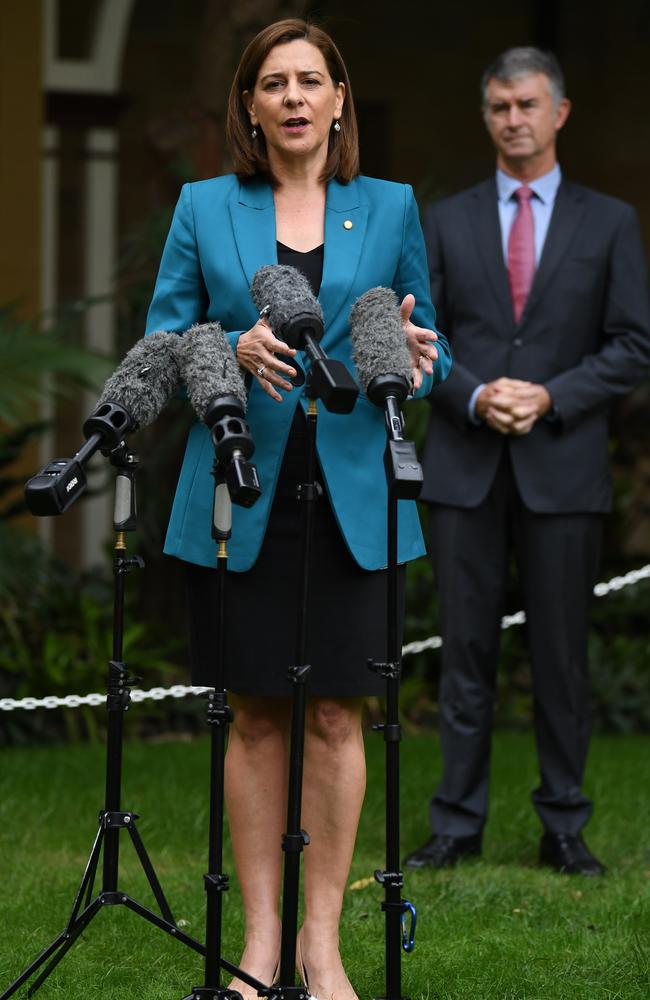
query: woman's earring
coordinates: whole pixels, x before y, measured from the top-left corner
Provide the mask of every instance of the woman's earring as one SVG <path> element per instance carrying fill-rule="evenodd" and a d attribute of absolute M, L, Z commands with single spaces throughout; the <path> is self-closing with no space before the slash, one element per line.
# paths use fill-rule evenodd
<path fill-rule="evenodd" d="M 335 119 L 333 127 L 334 129 L 337 133 L 341 131 L 340 121 L 336 120 Z"/>
<path fill-rule="evenodd" d="M 257 131 L 256 127 L 253 127 L 251 133 L 251 137 L 253 140 L 256 139 L 258 134 Z"/>

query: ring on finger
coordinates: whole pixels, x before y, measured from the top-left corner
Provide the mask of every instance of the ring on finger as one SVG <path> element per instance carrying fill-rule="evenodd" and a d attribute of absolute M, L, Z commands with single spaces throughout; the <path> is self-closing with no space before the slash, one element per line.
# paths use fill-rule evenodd
<path fill-rule="evenodd" d="M 261 378 L 264 374 L 265 368 L 267 366 L 261 365 L 263 366 L 258 367 L 256 371 L 257 376 Z"/>

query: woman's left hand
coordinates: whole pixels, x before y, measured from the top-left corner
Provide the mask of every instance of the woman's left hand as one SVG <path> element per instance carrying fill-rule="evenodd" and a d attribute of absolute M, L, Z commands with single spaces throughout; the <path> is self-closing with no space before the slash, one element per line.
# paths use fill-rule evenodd
<path fill-rule="evenodd" d="M 415 304 L 415 297 L 411 294 L 407 294 L 401 303 L 400 311 L 404 329 L 413 364 L 413 389 L 417 390 L 422 384 L 423 372 L 429 375 L 433 375 L 433 363 L 438 357 L 437 350 L 432 342 L 438 339 L 435 331 L 415 326 L 410 320 Z"/>

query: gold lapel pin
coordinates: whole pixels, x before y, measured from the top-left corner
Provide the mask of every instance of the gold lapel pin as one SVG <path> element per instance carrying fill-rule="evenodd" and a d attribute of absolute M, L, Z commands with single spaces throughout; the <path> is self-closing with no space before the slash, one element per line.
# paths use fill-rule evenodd
<path fill-rule="evenodd" d="M 351 220 L 347 219 L 343 222 L 343 227 L 347 230 L 351 230 L 353 227 L 353 223 Z"/>

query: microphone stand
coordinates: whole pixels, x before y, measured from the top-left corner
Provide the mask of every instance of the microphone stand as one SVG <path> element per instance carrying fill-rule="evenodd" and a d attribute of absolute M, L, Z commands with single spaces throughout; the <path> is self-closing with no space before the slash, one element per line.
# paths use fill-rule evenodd
<path fill-rule="evenodd" d="M 306 416 L 307 428 L 307 466 L 305 482 L 298 485 L 298 499 L 302 504 L 300 593 L 296 631 L 296 663 L 288 669 L 288 679 L 292 686 L 292 703 L 288 779 L 287 825 L 281 841 L 284 858 L 282 906 L 282 925 L 279 982 L 265 995 L 273 996 L 277 993 L 285 1000 L 309 1000 L 310 996 L 305 985 L 295 986 L 296 947 L 297 943 L 301 853 L 309 843 L 309 835 L 301 826 L 301 821 L 307 676 L 311 668 L 307 661 L 307 641 L 308 607 L 314 503 L 323 493 L 315 478 L 316 458 L 317 398 L 321 398 L 327 411 L 343 414 L 351 412 L 358 396 L 358 387 L 342 362 L 327 357 L 318 344 L 323 333 L 322 318 L 310 311 L 294 315 L 282 328 L 281 334 L 290 346 L 306 352 L 311 363 L 306 389 L 309 402 Z"/>
<path fill-rule="evenodd" d="M 282 840 L 284 859 L 280 966 L 278 990 L 284 1000 L 309 1000 L 309 993 L 304 985 L 295 986 L 296 947 L 297 941 L 301 852 L 309 843 L 309 835 L 301 826 L 301 812 L 303 777 L 305 716 L 306 712 L 306 682 L 311 666 L 306 662 L 309 584 L 310 579 L 314 505 L 322 491 L 315 479 L 316 451 L 317 404 L 311 374 L 306 391 L 310 398 L 306 416 L 307 428 L 307 472 L 304 483 L 298 485 L 298 499 L 302 503 L 301 526 L 301 564 L 300 587 L 296 633 L 296 663 L 288 669 L 288 678 L 292 686 L 292 704 L 288 780 L 287 825 Z"/>
<path fill-rule="evenodd" d="M 383 734 L 385 743 L 386 837 L 386 869 L 374 871 L 375 880 L 384 887 L 385 897 L 381 907 L 385 915 L 385 951 L 386 985 L 385 996 L 376 1000 L 402 1000 L 401 971 L 401 950 L 413 951 L 416 919 L 416 908 L 400 894 L 404 884 L 400 863 L 400 794 L 399 743 L 401 739 L 401 726 L 399 720 L 399 693 L 401 670 L 401 647 L 398 627 L 399 613 L 397 576 L 398 532 L 398 499 L 416 499 L 421 489 L 423 478 L 413 443 L 403 438 L 403 419 L 400 407 L 408 392 L 408 382 L 402 377 L 388 375 L 375 377 L 368 387 L 368 395 L 372 402 L 385 407 L 387 443 L 384 455 L 384 464 L 388 490 L 387 527 L 387 657 L 384 663 L 368 660 L 368 667 L 386 679 L 386 722 L 372 727 Z M 411 918 L 409 931 L 405 927 L 406 912 Z"/>
<path fill-rule="evenodd" d="M 111 464 L 117 468 L 113 527 L 116 532 L 113 564 L 114 598 L 112 659 L 108 662 L 107 701 L 108 721 L 104 809 L 100 810 L 98 830 L 65 928 L 0 996 L 0 1000 L 7 1000 L 47 962 L 46 967 L 29 987 L 27 995 L 31 997 L 46 980 L 96 915 L 107 906 L 124 906 L 204 956 L 206 947 L 179 929 L 136 825 L 137 813 L 122 810 L 121 801 L 123 734 L 123 719 L 130 702 L 130 689 L 139 679 L 130 676 L 123 655 L 125 577 L 133 569 L 145 566 L 140 556 L 127 558 L 125 533 L 135 529 L 137 519 L 135 484 L 137 458 L 122 441 L 110 454 Z M 127 830 L 161 914 L 152 911 L 119 888 L 119 861 L 120 835 Z M 93 897 L 93 890 L 102 852 L 102 889 Z"/>
<path fill-rule="evenodd" d="M 225 607 L 227 576 L 227 543 L 232 533 L 232 502 L 251 507 L 261 493 L 255 467 L 247 461 L 254 449 L 250 431 L 243 417 L 243 409 L 233 396 L 223 396 L 214 401 L 205 417 L 215 442 L 216 456 L 213 468 L 215 482 L 212 535 L 217 544 L 217 655 L 214 673 L 214 690 L 208 694 L 207 722 L 211 729 L 210 805 L 208 871 L 204 878 L 206 897 L 206 937 L 204 985 L 192 987 L 192 992 L 183 1000 L 243 1000 L 239 991 L 224 988 L 221 984 L 221 967 L 240 978 L 263 995 L 274 996 L 274 990 L 222 958 L 222 931 L 223 893 L 229 889 L 229 876 L 223 872 L 223 828 L 224 820 L 225 762 L 228 728 L 233 718 L 225 686 L 225 640 L 226 620 Z"/>

